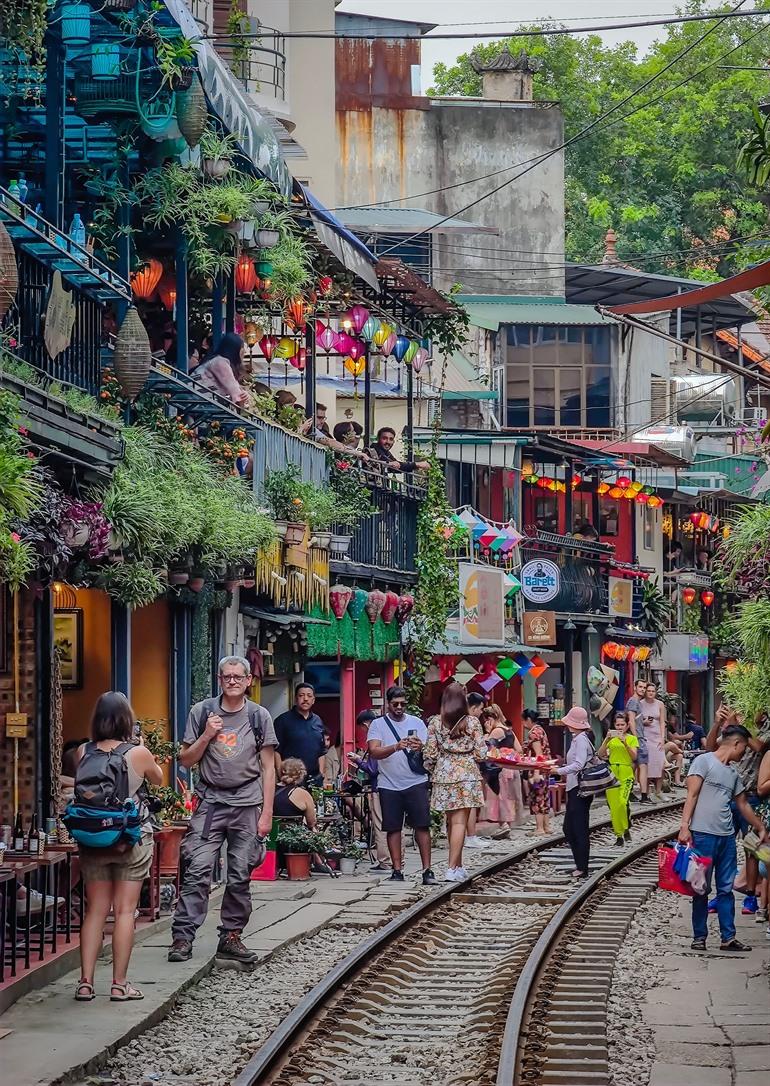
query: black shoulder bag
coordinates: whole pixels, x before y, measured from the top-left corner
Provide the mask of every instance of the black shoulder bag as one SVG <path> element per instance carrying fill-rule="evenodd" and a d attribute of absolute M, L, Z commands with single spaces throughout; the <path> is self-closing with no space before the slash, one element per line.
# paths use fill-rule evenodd
<path fill-rule="evenodd" d="M 426 775 L 422 751 L 418 751 L 407 749 L 402 751 L 406 756 L 409 767 L 412 772 L 417 775 Z M 383 718 L 387 724 L 397 742 L 401 742 L 401 738 L 387 715 L 384 715 Z"/>

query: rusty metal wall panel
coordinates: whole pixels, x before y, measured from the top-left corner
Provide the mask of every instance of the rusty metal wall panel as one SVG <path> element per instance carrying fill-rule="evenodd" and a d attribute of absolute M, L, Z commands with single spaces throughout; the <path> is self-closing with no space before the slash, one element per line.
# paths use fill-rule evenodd
<path fill-rule="evenodd" d="M 421 51 L 419 40 L 399 39 L 395 40 L 342 38 L 337 40 L 335 50 L 336 88 L 337 111 L 358 110 L 366 111 L 376 107 L 411 109 L 430 109 L 428 98 L 412 94 L 412 65 L 420 65 Z"/>

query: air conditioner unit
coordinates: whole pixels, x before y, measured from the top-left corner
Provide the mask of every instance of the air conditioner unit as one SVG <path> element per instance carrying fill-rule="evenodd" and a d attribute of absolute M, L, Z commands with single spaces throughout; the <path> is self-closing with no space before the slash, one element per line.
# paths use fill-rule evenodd
<path fill-rule="evenodd" d="M 737 414 L 737 420 L 748 425 L 753 425 L 762 426 L 768 421 L 768 409 L 765 407 L 742 407 Z"/>

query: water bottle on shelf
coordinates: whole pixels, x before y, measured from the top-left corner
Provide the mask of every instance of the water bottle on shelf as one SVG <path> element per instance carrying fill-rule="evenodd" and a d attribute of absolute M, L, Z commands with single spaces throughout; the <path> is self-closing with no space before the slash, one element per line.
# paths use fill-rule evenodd
<path fill-rule="evenodd" d="M 17 212 L 21 210 L 20 205 L 20 191 L 18 182 L 14 179 L 8 184 L 8 195 L 7 204 L 12 210 Z"/>
<path fill-rule="evenodd" d="M 21 203 L 26 205 L 29 189 L 26 179 L 25 174 L 21 173 L 18 182 L 19 198 Z"/>
<path fill-rule="evenodd" d="M 86 241 L 86 232 L 85 225 L 80 214 L 76 212 L 73 217 L 69 231 L 69 237 L 84 249 Z"/>

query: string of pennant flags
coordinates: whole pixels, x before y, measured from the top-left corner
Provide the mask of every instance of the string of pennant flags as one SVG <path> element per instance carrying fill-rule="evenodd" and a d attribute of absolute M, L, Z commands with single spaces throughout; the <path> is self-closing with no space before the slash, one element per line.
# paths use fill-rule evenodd
<path fill-rule="evenodd" d="M 527 674 L 536 680 L 547 670 L 548 664 L 536 653 L 529 658 L 523 651 L 511 656 L 506 656 L 498 660 L 485 660 L 477 667 L 466 659 L 449 656 L 441 658 L 439 665 L 439 675 L 440 681 L 454 680 L 464 686 L 474 680 L 487 694 L 502 681 L 507 685 L 517 676 L 522 678 Z"/>
<path fill-rule="evenodd" d="M 482 516 L 469 507 L 464 508 L 452 514 L 451 519 L 454 528 L 459 528 L 470 535 L 473 548 L 483 552 L 489 556 L 502 559 L 511 559 L 513 551 L 525 537 L 517 530 L 511 522 L 505 523 L 494 522 Z"/>

